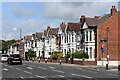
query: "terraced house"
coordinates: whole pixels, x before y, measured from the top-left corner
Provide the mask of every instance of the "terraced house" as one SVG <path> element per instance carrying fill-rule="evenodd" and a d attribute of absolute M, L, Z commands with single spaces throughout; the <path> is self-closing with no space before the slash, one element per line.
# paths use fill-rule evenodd
<path fill-rule="evenodd" d="M 82 16 L 80 17 L 80 21 L 76 22 L 63 22 L 61 23 L 59 28 L 52 28 L 49 26 L 48 25 L 47 29 L 42 32 L 33 34 L 32 37 L 28 36 L 26 36 L 26 38 L 24 44 L 24 52 L 29 51 L 27 50 L 31 49 L 36 52 L 38 58 L 39 56 L 46 57 L 50 57 L 50 53 L 56 51 L 60 51 L 64 52 L 63 57 L 69 52 L 74 52 L 77 50 L 84 50 L 89 56 L 89 60 L 95 61 L 97 65 L 105 65 L 106 63 L 110 65 L 118 65 L 118 61 L 120 60 L 120 54 L 119 56 L 120 51 L 119 44 L 120 46 L 119 39 L 120 39 L 118 34 L 120 31 L 118 31 L 119 29 L 118 21 L 120 13 L 116 8 L 115 6 L 112 6 L 111 10 L 110 8 L 110 13 L 99 16 L 96 16 L 92 18 L 84 16 Z M 27 38 L 28 37 L 28 40 Z"/>
<path fill-rule="evenodd" d="M 48 57 L 46 58 L 50 57 L 50 53 L 54 52 L 55 51 L 59 51 L 58 38 L 58 28 L 52 28 L 48 26 L 47 30 L 45 30 L 43 35 L 44 41 L 44 51 L 45 57 Z"/>
<path fill-rule="evenodd" d="M 61 48 L 61 52 L 62 50 L 64 54 L 64 57 L 68 52 L 72 52 L 70 53 L 77 51 L 75 50 L 80 50 L 81 48 L 80 42 L 81 40 L 80 41 L 81 37 L 81 31 L 80 33 L 81 26 L 82 24 L 78 22 L 79 23 L 72 23 L 70 22 L 65 24 L 65 22 L 62 22 L 60 25 L 59 33 L 61 40 L 60 39 L 61 43 L 61 46 L 60 44 Z"/>

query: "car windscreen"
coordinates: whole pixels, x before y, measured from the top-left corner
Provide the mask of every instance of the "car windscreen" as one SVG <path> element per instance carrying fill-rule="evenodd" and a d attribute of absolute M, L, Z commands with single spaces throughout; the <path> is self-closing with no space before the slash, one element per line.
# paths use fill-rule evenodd
<path fill-rule="evenodd" d="M 2 55 L 2 57 L 8 57 L 8 55 Z"/>
<path fill-rule="evenodd" d="M 11 57 L 15 57 L 19 58 L 21 56 L 19 55 L 15 54 L 17 55 L 10 55 Z"/>

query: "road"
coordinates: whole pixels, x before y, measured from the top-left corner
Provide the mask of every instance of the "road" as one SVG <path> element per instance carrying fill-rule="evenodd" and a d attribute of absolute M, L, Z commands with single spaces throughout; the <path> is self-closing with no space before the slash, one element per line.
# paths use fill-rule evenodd
<path fill-rule="evenodd" d="M 43 80 L 41 79 L 46 80 L 55 80 L 53 79 L 60 80 L 108 80 L 106 79 L 111 80 L 119 80 L 118 78 L 118 74 L 114 74 L 109 72 L 105 70 L 99 69 L 87 68 L 75 66 L 62 65 L 59 65 L 59 63 L 53 64 L 49 63 L 45 64 L 47 63 L 30 62 L 28 62 L 24 61 L 23 64 L 24 65 L 9 65 L 6 63 L 2 63 L 2 77 L 3 79 L 1 80 Z"/>

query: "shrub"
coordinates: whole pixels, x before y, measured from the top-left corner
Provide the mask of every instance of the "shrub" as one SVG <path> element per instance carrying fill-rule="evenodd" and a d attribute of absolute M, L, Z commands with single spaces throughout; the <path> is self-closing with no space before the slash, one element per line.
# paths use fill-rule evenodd
<path fill-rule="evenodd" d="M 52 58 L 55 59 L 63 57 L 63 52 L 55 51 L 56 52 L 52 52 L 51 55 Z"/>
<path fill-rule="evenodd" d="M 89 55 L 83 51 L 77 51 L 73 53 L 72 53 L 74 58 L 75 58 L 84 59 L 82 58 L 88 59 L 89 57 Z"/>

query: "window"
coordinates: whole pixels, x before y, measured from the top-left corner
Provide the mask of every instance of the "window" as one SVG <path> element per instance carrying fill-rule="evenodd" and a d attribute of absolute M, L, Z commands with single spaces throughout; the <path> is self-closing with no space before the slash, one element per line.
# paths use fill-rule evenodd
<path fill-rule="evenodd" d="M 88 47 L 86 47 L 86 52 L 88 55 Z"/>
<path fill-rule="evenodd" d="M 74 35 L 72 33 L 72 42 L 74 42 Z"/>
<path fill-rule="evenodd" d="M 88 31 L 86 31 L 86 41 L 88 41 Z"/>
<path fill-rule="evenodd" d="M 68 42 L 68 34 L 67 36 L 67 44 Z"/>
<path fill-rule="evenodd" d="M 71 35 L 69 33 L 69 44 L 71 41 Z"/>
<path fill-rule="evenodd" d="M 91 59 L 92 57 L 92 47 L 90 47 L 90 55 L 89 55 Z"/>
<path fill-rule="evenodd" d="M 37 42 L 35 42 L 35 47 L 37 47 Z"/>
<path fill-rule="evenodd" d="M 64 42 L 66 43 L 66 35 L 65 38 Z"/>
<path fill-rule="evenodd" d="M 92 31 L 90 31 L 90 41 L 92 41 Z"/>

